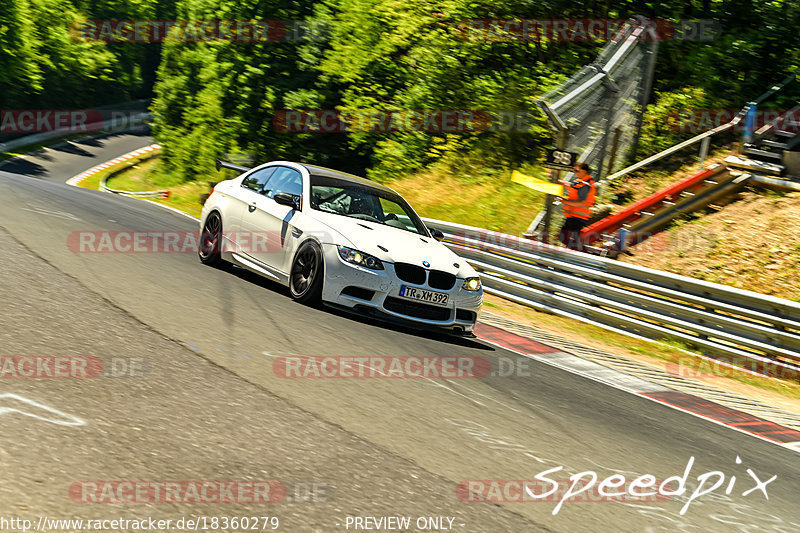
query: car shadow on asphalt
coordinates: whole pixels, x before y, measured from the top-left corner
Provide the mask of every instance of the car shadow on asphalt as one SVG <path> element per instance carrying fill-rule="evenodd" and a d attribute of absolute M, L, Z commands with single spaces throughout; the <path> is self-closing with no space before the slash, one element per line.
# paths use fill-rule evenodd
<path fill-rule="evenodd" d="M 452 334 L 434 328 L 422 329 L 414 323 L 406 323 L 400 319 L 364 314 L 344 307 L 328 304 L 319 304 L 312 307 L 345 319 L 354 321 L 391 331 L 467 348 L 489 351 L 496 351 L 495 348 L 472 337 Z M 238 266 L 231 265 L 227 269 L 231 274 L 265 289 L 282 294 L 287 298 L 291 298 L 288 288 L 278 283 Z M 295 302 L 296 305 L 307 305 Z"/>
<path fill-rule="evenodd" d="M 488 351 L 495 351 L 494 347 L 483 343 L 472 337 L 452 334 L 433 328 L 420 329 L 416 324 L 406 323 L 400 319 L 394 319 L 388 316 L 384 318 L 373 315 L 368 315 L 342 307 L 324 303 L 321 307 L 335 315 L 348 319 L 375 326 L 380 328 L 431 340 L 463 347 Z"/>

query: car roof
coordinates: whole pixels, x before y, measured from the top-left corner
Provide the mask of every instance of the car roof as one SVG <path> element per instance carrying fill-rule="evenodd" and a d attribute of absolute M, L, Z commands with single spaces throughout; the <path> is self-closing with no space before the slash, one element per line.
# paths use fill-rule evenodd
<path fill-rule="evenodd" d="M 390 188 L 376 182 L 357 176 L 343 172 L 323 167 L 308 164 L 298 163 L 306 168 L 311 175 L 315 175 L 335 178 L 369 187 L 372 187 L 380 190 L 397 194 L 397 192 Z"/>

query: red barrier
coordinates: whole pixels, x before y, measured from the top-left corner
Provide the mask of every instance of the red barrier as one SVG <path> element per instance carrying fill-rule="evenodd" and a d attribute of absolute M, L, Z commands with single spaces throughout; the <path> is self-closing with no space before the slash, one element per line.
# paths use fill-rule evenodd
<path fill-rule="evenodd" d="M 602 234 L 609 234 L 614 232 L 631 219 L 638 218 L 642 212 L 668 199 L 675 197 L 685 190 L 692 187 L 720 171 L 718 166 L 701 171 L 691 176 L 677 182 L 647 197 L 634 203 L 615 214 L 600 220 L 582 230 L 581 234 L 585 243 L 590 243 L 600 239 Z"/>

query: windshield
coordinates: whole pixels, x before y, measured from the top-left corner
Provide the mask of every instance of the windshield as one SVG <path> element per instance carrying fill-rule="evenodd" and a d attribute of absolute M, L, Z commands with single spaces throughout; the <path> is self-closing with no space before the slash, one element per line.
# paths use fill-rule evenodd
<path fill-rule="evenodd" d="M 382 224 L 422 235 L 428 236 L 427 230 L 422 222 L 405 201 L 397 194 L 345 180 L 329 177 L 312 175 L 310 179 L 311 185 L 311 207 L 317 210 L 334 214 Z"/>

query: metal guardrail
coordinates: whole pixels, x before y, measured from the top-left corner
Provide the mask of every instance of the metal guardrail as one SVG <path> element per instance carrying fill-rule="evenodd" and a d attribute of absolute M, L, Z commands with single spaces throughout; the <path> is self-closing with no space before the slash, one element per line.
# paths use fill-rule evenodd
<path fill-rule="evenodd" d="M 126 163 L 124 167 L 118 169 L 110 173 L 102 179 L 99 185 L 99 189 L 103 191 L 123 196 L 133 197 L 156 198 L 160 198 L 165 199 L 170 197 L 170 190 L 140 191 L 130 191 L 113 189 L 107 186 L 107 182 L 118 174 L 127 170 L 133 165 L 160 156 L 160 145 L 150 145 L 150 146 L 128 153 L 97 168 L 114 163 Z"/>
<path fill-rule="evenodd" d="M 699 158 L 702 165 L 708 153 L 710 141 L 712 136 L 730 129 L 738 125 L 746 116 L 750 109 L 755 107 L 782 91 L 784 88 L 800 79 L 800 69 L 798 69 L 778 84 L 769 89 L 753 101 L 746 104 L 733 118 L 730 122 L 723 124 L 680 143 L 614 173 L 601 180 L 600 185 L 608 183 L 687 147 L 702 141 Z M 755 134 L 762 136 L 769 131 L 768 124 L 760 130 Z M 789 113 L 796 111 L 799 107 L 794 107 Z"/>
<path fill-rule="evenodd" d="M 747 106 L 729 122 L 716 127 L 684 141 L 616 172 L 606 177 L 600 181 L 599 185 L 604 185 L 621 177 L 692 145 L 702 141 L 704 145 L 701 149 L 701 164 L 708 152 L 708 144 L 712 136 L 726 131 L 737 126 L 746 114 Z"/>
<path fill-rule="evenodd" d="M 796 113 L 800 110 L 800 104 L 794 106 L 780 115 L 774 120 L 768 122 L 753 133 L 753 142 L 756 143 L 763 139 L 772 132 L 776 130 L 776 124 L 779 122 L 784 122 L 787 118 L 791 118 Z"/>
<path fill-rule="evenodd" d="M 126 124 L 115 128 L 115 119 L 111 119 L 84 125 L 86 134 L 93 134 L 103 132 L 117 132 L 126 131 L 136 126 L 144 125 L 153 116 L 148 112 L 143 112 L 126 118 Z M 71 133 L 70 131 L 51 131 L 33 134 L 8 141 L 0 144 L 0 152 L 4 152 L 16 149 L 20 147 L 61 138 Z"/>
<path fill-rule="evenodd" d="M 624 208 L 618 212 L 602 219 L 581 230 L 582 242 L 586 245 L 592 245 L 600 240 L 607 256 L 615 258 L 619 252 L 625 251 L 628 245 L 640 243 L 667 225 L 677 216 L 693 212 L 721 199 L 736 194 L 753 175 L 737 171 L 731 171 L 725 165 L 715 164 L 706 168 Z"/>
<path fill-rule="evenodd" d="M 479 271 L 486 291 L 545 312 L 558 314 L 638 336 L 656 340 L 676 340 L 708 356 L 767 375 L 797 380 L 800 375 L 800 303 L 590 255 L 474 227 L 427 219 L 424 223 L 445 233 L 445 243 Z"/>

